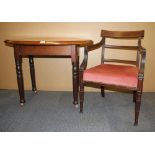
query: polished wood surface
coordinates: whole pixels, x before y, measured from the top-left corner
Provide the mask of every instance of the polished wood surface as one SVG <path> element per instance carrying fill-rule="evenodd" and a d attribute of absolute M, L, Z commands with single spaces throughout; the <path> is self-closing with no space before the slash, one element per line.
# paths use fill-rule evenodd
<path fill-rule="evenodd" d="M 84 91 L 84 86 L 90 84 L 92 84 L 99 85 L 101 89 L 101 94 L 104 98 L 104 89 L 109 87 L 113 87 L 126 90 L 134 92 L 133 93 L 133 100 L 135 103 L 135 120 L 134 125 L 138 125 L 138 120 L 141 102 L 141 98 L 143 90 L 144 70 L 145 66 L 146 54 L 146 49 L 141 46 L 141 40 L 143 39 L 144 35 L 144 30 L 136 31 L 117 31 L 101 30 L 101 37 L 102 37 L 101 41 L 95 44 L 85 47 L 84 56 L 84 58 L 81 65 L 80 66 L 80 112 L 83 112 Z M 87 68 L 88 56 L 88 52 L 94 51 L 95 50 L 102 47 L 101 59 L 101 63 L 105 63 L 107 62 L 114 63 L 118 63 L 135 65 L 138 69 L 139 70 L 137 78 L 138 83 L 136 88 L 132 87 L 115 85 L 100 83 L 96 83 L 93 81 L 84 81 L 83 78 L 83 73 L 86 68 Z M 106 48 L 115 49 L 113 50 L 117 49 L 115 52 L 119 51 L 118 50 L 118 49 L 122 50 L 128 50 L 132 52 L 137 52 L 137 56 L 136 61 L 127 60 L 109 59 L 105 59 L 105 50 Z M 114 45 L 110 45 L 106 44 L 106 38 L 119 39 L 133 39 L 138 41 L 137 44 L 137 46 L 127 46 L 121 45 L 123 46 Z"/>
<path fill-rule="evenodd" d="M 16 44 L 21 45 L 46 45 L 44 46 L 49 45 L 71 45 L 86 46 L 91 45 L 93 43 L 92 40 L 81 39 L 75 38 L 45 38 L 47 37 L 43 38 L 44 37 L 40 38 L 18 38 L 18 40 L 5 40 L 6 45 L 7 44 L 14 45 Z"/>

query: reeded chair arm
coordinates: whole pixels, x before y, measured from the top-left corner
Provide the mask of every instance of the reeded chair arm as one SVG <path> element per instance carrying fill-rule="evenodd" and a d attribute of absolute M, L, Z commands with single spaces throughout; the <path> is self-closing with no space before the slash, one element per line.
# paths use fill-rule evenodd
<path fill-rule="evenodd" d="M 103 37 L 101 41 L 97 43 L 84 48 L 84 58 L 81 65 L 80 66 L 80 71 L 84 71 L 86 69 L 88 60 L 88 52 L 91 51 L 95 50 L 101 47 L 102 47 L 102 46 L 104 42 L 104 40 Z"/>
<path fill-rule="evenodd" d="M 140 47 L 141 60 L 140 64 L 140 68 L 138 76 L 139 78 L 143 78 L 144 76 L 145 63 L 146 59 L 146 49 L 142 47 Z"/>

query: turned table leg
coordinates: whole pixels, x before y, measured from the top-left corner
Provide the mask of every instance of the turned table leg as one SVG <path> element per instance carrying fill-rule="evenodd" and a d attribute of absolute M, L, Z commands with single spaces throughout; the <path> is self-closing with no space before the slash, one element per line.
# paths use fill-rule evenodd
<path fill-rule="evenodd" d="M 76 63 L 72 63 L 72 68 L 73 82 L 73 103 L 77 108 L 78 102 L 78 69 L 76 68 L 78 68 Z"/>
<path fill-rule="evenodd" d="M 75 107 L 78 107 L 78 100 L 79 86 L 79 62 L 78 58 L 79 60 L 78 54 L 78 50 L 76 46 L 72 46 L 71 54 L 72 66 L 72 71 L 73 85 L 73 105 L 74 103 Z"/>
<path fill-rule="evenodd" d="M 20 105 L 23 106 L 25 102 L 24 87 L 23 79 L 22 66 L 22 57 L 17 53 L 19 53 L 18 48 L 15 48 L 15 59 L 16 67 L 17 81 L 19 93 L 20 99 Z"/>
<path fill-rule="evenodd" d="M 32 92 L 33 90 L 36 94 L 37 91 L 36 86 L 35 74 L 35 70 L 34 63 L 33 56 L 29 56 L 29 60 L 30 72 L 31 78 L 32 88 Z"/>

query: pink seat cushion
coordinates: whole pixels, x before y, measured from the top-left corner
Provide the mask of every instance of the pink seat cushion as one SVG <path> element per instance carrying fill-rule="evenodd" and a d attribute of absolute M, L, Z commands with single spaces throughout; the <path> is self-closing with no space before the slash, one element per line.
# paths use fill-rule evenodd
<path fill-rule="evenodd" d="M 133 66 L 126 66 L 118 65 L 106 64 L 102 64 L 85 70 L 84 73 L 83 77 L 84 81 L 91 82 L 106 84 L 114 85 L 119 86 L 128 87 L 137 88 L 137 81 L 138 71 L 137 67 Z"/>

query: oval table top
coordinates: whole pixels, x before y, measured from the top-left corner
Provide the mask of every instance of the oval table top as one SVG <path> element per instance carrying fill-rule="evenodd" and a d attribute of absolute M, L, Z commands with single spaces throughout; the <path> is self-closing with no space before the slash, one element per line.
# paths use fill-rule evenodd
<path fill-rule="evenodd" d="M 76 45 L 84 47 L 90 45 L 94 44 L 93 43 L 93 42 L 94 41 L 85 39 L 71 38 L 47 38 L 41 37 L 39 38 L 20 38 L 11 40 L 7 40 L 3 41 L 7 44 L 6 45 L 14 46 L 12 45 Z"/>

